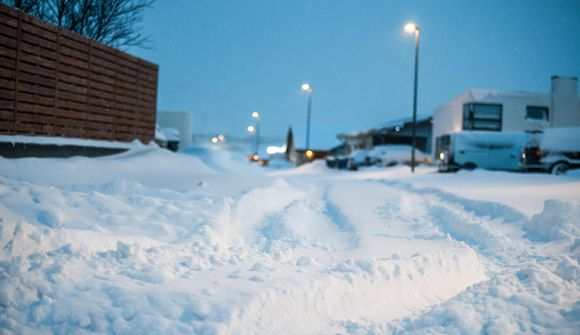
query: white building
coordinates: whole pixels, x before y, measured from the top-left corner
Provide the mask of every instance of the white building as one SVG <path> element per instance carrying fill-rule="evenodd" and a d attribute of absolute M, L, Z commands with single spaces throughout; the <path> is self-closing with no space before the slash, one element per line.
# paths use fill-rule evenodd
<path fill-rule="evenodd" d="M 433 152 L 438 153 L 437 143 L 441 136 L 455 132 L 476 130 L 481 131 L 540 131 L 544 128 L 580 126 L 580 100 L 578 96 L 578 79 L 574 77 L 566 77 L 552 76 L 551 93 L 510 92 L 478 89 L 469 89 L 436 110 L 433 115 Z"/>
<path fill-rule="evenodd" d="M 180 141 L 179 148 L 185 148 L 191 145 L 192 141 L 192 113 L 184 111 L 162 111 L 157 113 L 157 122 L 161 128 L 169 128 L 178 129 L 180 136 Z"/>

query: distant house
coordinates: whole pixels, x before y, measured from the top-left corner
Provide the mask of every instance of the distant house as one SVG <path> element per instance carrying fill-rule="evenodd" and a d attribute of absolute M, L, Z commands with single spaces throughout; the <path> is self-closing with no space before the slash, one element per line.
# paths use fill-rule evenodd
<path fill-rule="evenodd" d="M 520 131 L 536 132 L 546 128 L 580 126 L 580 101 L 578 97 L 578 79 L 574 77 L 568 77 L 552 76 L 551 93 L 514 92 L 478 89 L 469 89 L 437 109 L 433 115 L 433 140 L 432 148 L 434 153 L 438 153 L 442 136 L 461 131 L 487 131 L 491 132 Z"/>
<path fill-rule="evenodd" d="M 297 148 L 294 135 L 291 126 L 287 132 L 285 158 L 291 163 L 298 166 L 315 160 L 324 159 L 331 155 L 343 154 L 344 148 L 344 144 L 340 144 L 334 140 L 332 141 L 336 143 L 329 143 L 328 141 L 319 147 L 307 149 L 303 148 Z M 324 138 L 331 137 L 335 134 L 327 136 L 321 136 Z"/>
<path fill-rule="evenodd" d="M 180 136 L 178 141 L 180 148 L 185 148 L 191 145 L 192 141 L 192 113 L 184 111 L 162 111 L 157 113 L 157 121 L 162 130 L 166 133 L 175 134 L 172 138 L 176 135 Z M 169 130 L 174 128 L 177 132 Z"/>
<path fill-rule="evenodd" d="M 346 134 L 340 134 L 336 137 L 347 145 L 347 151 L 351 152 L 355 150 L 364 149 L 369 150 L 378 145 L 412 145 L 412 119 L 409 117 L 390 121 L 383 124 L 376 128 L 358 132 Z M 431 149 L 432 129 L 432 120 L 431 116 L 419 116 L 416 121 L 416 148 L 424 152 L 429 153 Z"/>

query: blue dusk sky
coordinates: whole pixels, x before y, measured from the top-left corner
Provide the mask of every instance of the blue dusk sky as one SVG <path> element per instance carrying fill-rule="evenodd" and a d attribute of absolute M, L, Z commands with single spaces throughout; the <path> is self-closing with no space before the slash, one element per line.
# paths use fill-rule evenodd
<path fill-rule="evenodd" d="M 307 95 L 299 90 L 302 83 L 307 82 L 313 86 L 312 124 L 312 147 L 324 147 L 333 142 L 335 133 L 366 129 L 396 118 L 411 117 L 412 111 L 414 56 L 414 38 L 402 30 L 407 21 L 415 21 L 421 28 L 419 68 L 418 114 L 431 115 L 436 108 L 468 88 L 485 88 L 539 92 L 550 90 L 551 75 L 580 76 L 580 0 L 464 1 L 324 0 L 158 0 L 145 14 L 141 31 L 150 37 L 150 49 L 131 48 L 129 52 L 159 65 L 158 111 L 173 110 L 192 111 L 194 118 L 194 131 L 199 134 L 219 134 L 244 136 L 254 110 L 262 114 L 262 135 L 283 139 L 289 126 L 293 126 L 299 146 L 304 141 Z"/>

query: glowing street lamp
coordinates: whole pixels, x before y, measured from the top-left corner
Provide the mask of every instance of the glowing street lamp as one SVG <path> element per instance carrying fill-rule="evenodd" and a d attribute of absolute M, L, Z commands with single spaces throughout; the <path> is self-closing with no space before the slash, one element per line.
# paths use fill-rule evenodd
<path fill-rule="evenodd" d="M 312 87 L 309 83 L 305 83 L 301 85 L 302 92 L 303 91 L 308 93 L 307 113 L 306 136 L 306 149 L 309 150 L 310 148 L 310 130 L 311 116 L 312 94 Z"/>
<path fill-rule="evenodd" d="M 216 137 L 212 137 L 211 141 L 214 145 L 215 144 L 218 142 L 218 138 Z"/>
<path fill-rule="evenodd" d="M 255 131 L 255 137 L 256 135 L 255 141 L 256 141 L 254 154 L 256 157 L 259 153 L 259 149 L 260 135 L 259 133 L 260 129 L 260 121 L 261 117 L 260 113 L 255 111 L 256 112 L 252 112 L 251 116 L 255 121 L 255 126 L 256 127 L 252 126 L 248 127 L 248 131 L 252 133 Z M 250 131 L 250 127 L 252 127 L 253 130 Z"/>
<path fill-rule="evenodd" d="M 416 135 L 416 126 L 417 104 L 418 78 L 418 66 L 419 50 L 420 34 L 420 30 L 418 26 L 414 23 L 408 23 L 404 26 L 404 30 L 407 32 L 415 35 L 415 59 L 414 82 L 413 109 L 412 128 L 412 144 L 411 167 L 411 171 L 414 172 L 415 164 L 415 157 Z"/>
<path fill-rule="evenodd" d="M 250 133 L 254 133 L 255 129 L 256 128 L 252 125 L 251 125 L 247 127 L 247 131 Z"/>

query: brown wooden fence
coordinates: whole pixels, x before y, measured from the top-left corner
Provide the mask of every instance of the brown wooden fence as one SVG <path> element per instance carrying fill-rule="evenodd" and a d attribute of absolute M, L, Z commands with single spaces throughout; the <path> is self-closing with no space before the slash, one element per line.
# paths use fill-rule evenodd
<path fill-rule="evenodd" d="M 158 67 L 152 64 L 38 19 L 0 4 L 0 134 L 58 136 L 123 141 L 140 140 L 146 143 L 154 138 L 155 126 Z"/>

